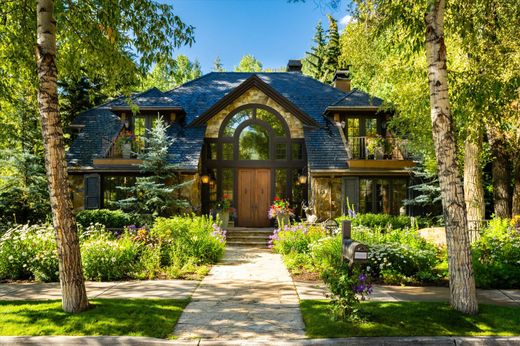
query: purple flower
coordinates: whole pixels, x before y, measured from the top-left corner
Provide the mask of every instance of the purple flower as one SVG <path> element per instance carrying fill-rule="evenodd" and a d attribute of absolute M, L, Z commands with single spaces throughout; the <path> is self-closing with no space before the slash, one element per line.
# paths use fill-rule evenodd
<path fill-rule="evenodd" d="M 359 280 L 359 281 L 363 282 L 366 281 L 366 275 L 367 274 L 361 273 L 358 278 Z"/>

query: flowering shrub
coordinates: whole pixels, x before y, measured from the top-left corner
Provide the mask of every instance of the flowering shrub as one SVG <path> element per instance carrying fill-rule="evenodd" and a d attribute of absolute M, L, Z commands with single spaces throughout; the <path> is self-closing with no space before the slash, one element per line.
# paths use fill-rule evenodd
<path fill-rule="evenodd" d="M 478 287 L 487 288 L 493 287 L 508 288 L 518 288 L 520 285 L 520 230 L 519 223 L 520 217 L 517 216 L 511 220 L 496 218 L 490 221 L 489 226 L 482 233 L 481 237 L 472 247 L 473 264 L 475 273 L 476 283 Z"/>
<path fill-rule="evenodd" d="M 350 219 L 352 222 L 352 226 L 364 226 L 370 228 L 388 228 L 397 229 L 412 228 L 416 226 L 420 228 L 429 226 L 431 222 L 426 219 L 418 217 L 413 219 L 408 216 L 399 216 L 384 214 L 377 214 L 367 213 L 363 214 L 359 213 L 354 213 L 350 211 L 348 216 L 342 216 L 336 219 L 339 224 L 346 219 Z"/>
<path fill-rule="evenodd" d="M 20 225 L 8 230 L 0 239 L 0 279 L 34 279 L 38 281 L 56 281 L 58 278 L 58 262 L 54 231 L 51 225 Z"/>
<path fill-rule="evenodd" d="M 291 252 L 303 253 L 309 251 L 309 244 L 325 236 L 325 230 L 319 226 L 306 226 L 302 224 L 297 225 L 286 225 L 283 229 L 275 229 L 268 243 L 269 247 L 274 248 L 275 251 L 282 254 L 287 254 Z"/>
<path fill-rule="evenodd" d="M 94 209 L 90 210 L 82 210 L 76 215 L 77 223 L 85 228 L 92 224 L 98 223 L 103 225 L 107 228 L 120 228 L 137 223 L 140 223 L 135 216 L 124 212 L 120 210 L 98 209 Z"/>

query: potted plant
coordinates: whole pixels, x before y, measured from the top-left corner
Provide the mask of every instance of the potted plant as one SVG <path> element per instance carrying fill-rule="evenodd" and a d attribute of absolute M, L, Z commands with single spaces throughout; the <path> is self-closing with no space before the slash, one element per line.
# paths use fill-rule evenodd
<path fill-rule="evenodd" d="M 131 157 L 132 153 L 132 142 L 134 139 L 134 135 L 132 131 L 126 130 L 125 131 L 121 133 L 117 141 L 117 147 L 119 152 L 121 152 L 122 158 L 123 158 L 127 159 Z"/>
<path fill-rule="evenodd" d="M 293 211 L 289 206 L 289 202 L 286 200 L 278 198 L 280 197 L 275 197 L 273 203 L 270 207 L 268 216 L 271 220 L 276 218 L 277 222 L 279 228 L 283 228 L 284 225 L 290 225 L 290 217 L 295 215 Z"/>
<path fill-rule="evenodd" d="M 215 205 L 215 206 L 214 210 L 220 220 L 221 220 L 223 229 L 228 227 L 228 226 L 230 215 L 234 210 L 235 209 L 231 207 L 231 200 L 226 198 L 221 199 L 223 200 L 218 201 Z"/>

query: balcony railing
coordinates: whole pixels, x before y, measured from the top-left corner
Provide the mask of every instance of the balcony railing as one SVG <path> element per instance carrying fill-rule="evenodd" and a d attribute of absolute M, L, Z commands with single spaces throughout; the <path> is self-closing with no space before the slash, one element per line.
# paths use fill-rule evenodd
<path fill-rule="evenodd" d="M 103 148 L 106 148 L 105 154 L 102 158 L 119 159 L 136 159 L 139 154 L 143 151 L 144 147 L 144 142 L 140 137 L 134 138 L 124 138 L 120 134 L 115 141 L 107 138 L 102 138 L 102 144 Z"/>
<path fill-rule="evenodd" d="M 396 160 L 405 160 L 410 159 L 410 154 L 408 150 L 408 144 L 406 139 L 387 137 L 349 137 L 347 140 L 347 147 L 350 160 L 355 159 Z"/>

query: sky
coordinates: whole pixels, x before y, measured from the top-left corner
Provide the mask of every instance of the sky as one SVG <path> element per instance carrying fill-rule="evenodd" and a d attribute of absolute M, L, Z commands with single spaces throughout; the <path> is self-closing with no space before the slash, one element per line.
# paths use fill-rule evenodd
<path fill-rule="evenodd" d="M 339 29 L 342 30 L 348 20 L 347 4 L 344 0 L 337 9 L 318 5 L 319 0 L 307 0 L 303 2 L 289 2 L 285 0 L 183 0 L 163 1 L 173 5 L 174 13 L 180 17 L 182 21 L 195 27 L 194 35 L 196 42 L 190 47 L 186 46 L 178 49 L 175 55 L 184 54 L 192 60 L 199 60 L 204 74 L 212 71 L 215 59 L 218 55 L 226 70 L 231 71 L 239 62 L 242 56 L 250 53 L 262 62 L 264 68 L 276 68 L 285 67 L 289 59 L 299 59 L 304 57 L 306 51 L 310 49 L 317 22 L 321 20 L 324 27 L 328 28 L 328 21 L 326 15 L 329 13 L 338 20 Z"/>

